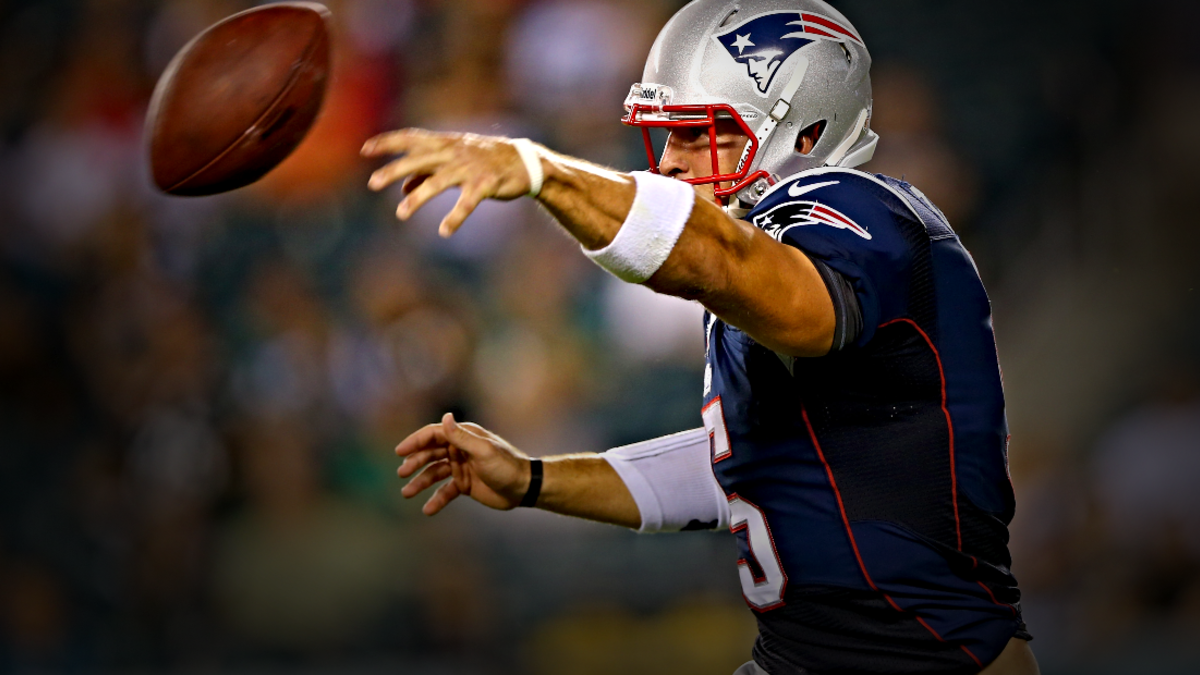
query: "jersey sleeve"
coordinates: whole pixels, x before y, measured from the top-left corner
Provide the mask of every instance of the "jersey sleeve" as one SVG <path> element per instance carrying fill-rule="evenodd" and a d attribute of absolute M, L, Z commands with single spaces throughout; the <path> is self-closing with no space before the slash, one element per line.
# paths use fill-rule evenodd
<path fill-rule="evenodd" d="M 836 169 L 827 169 L 802 174 L 775 186 L 747 216 L 747 220 L 781 242 L 801 249 L 813 260 L 821 262 L 841 275 L 851 284 L 861 312 L 862 327 L 855 344 L 860 346 L 869 342 L 878 326 L 890 320 L 906 316 L 912 265 L 912 246 L 906 238 L 905 221 L 910 225 L 915 219 L 908 207 L 883 184 L 861 172 Z"/>

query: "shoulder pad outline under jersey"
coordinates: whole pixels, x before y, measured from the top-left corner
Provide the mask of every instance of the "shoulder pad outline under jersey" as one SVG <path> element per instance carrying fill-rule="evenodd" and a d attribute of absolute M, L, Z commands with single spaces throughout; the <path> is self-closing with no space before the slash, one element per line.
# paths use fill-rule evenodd
<path fill-rule="evenodd" d="M 858 177 L 872 182 L 877 185 L 882 187 L 897 198 L 911 213 L 918 222 L 922 222 L 920 215 L 909 200 L 892 186 L 870 173 L 850 168 L 826 166 L 812 169 L 797 173 L 780 180 L 762 195 L 753 209 L 745 215 L 747 219 L 762 205 L 775 193 L 783 189 L 790 190 L 799 183 L 808 179 L 838 174 Z"/>

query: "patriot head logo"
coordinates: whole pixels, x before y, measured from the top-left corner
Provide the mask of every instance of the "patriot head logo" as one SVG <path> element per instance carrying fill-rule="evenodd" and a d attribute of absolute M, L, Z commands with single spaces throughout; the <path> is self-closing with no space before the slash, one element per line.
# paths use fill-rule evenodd
<path fill-rule="evenodd" d="M 866 240 L 871 240 L 872 236 L 868 230 L 840 211 L 832 207 L 813 200 L 787 201 L 753 217 L 752 224 L 759 228 L 780 242 L 784 234 L 791 228 L 814 225 L 823 225 L 848 231 Z M 788 188 L 788 195 L 793 198 L 802 196 L 823 188 L 838 185 L 840 181 L 828 181 L 812 185 L 793 185 Z"/>
<path fill-rule="evenodd" d="M 758 15 L 721 33 L 716 33 L 714 37 L 736 61 L 746 66 L 748 75 L 754 80 L 760 93 L 766 96 L 781 64 L 799 49 L 819 39 L 830 39 L 838 41 L 852 41 L 862 45 L 861 39 L 849 28 L 830 18 L 806 12 L 784 11 Z"/>

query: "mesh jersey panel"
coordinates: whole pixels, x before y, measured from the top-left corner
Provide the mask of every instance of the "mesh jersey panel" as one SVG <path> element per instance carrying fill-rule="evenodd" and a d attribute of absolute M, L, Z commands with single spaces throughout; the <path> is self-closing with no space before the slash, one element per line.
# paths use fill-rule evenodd
<path fill-rule="evenodd" d="M 897 612 L 876 593 L 833 588 L 812 587 L 789 595 L 786 606 L 772 612 L 773 620 L 763 621 L 764 615 L 759 616 L 760 634 L 753 651 L 754 659 L 772 675 L 790 675 L 796 672 L 796 663 L 804 663 L 803 672 L 809 675 L 856 675 L 866 672 L 899 675 L 923 675 L 933 672 L 949 675 L 966 675 L 979 672 L 978 666 L 963 654 L 957 645 L 938 641 L 910 617 Z"/>

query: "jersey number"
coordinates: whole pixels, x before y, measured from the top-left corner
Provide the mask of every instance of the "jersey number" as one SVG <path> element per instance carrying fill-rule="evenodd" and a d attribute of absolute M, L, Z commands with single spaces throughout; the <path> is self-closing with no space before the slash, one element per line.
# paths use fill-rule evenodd
<path fill-rule="evenodd" d="M 783 604 L 783 595 L 787 580 L 781 565 L 765 515 L 757 506 L 735 494 L 728 498 L 730 513 L 730 529 L 736 536 L 746 536 L 748 557 L 738 560 L 739 575 L 744 597 L 748 604 L 759 611 L 770 609 Z M 724 418 L 720 397 L 716 397 L 702 409 L 702 415 L 709 438 L 713 464 L 732 456 L 732 449 Z"/>
<path fill-rule="evenodd" d="M 732 453 L 731 444 L 724 420 L 721 398 L 717 396 L 702 408 L 702 417 L 709 437 L 710 447 L 710 455 L 713 463 L 729 458 Z"/>
<path fill-rule="evenodd" d="M 786 576 L 781 566 L 765 516 L 757 506 L 735 495 L 729 498 L 731 532 L 736 534 L 745 533 L 750 557 L 738 560 L 739 575 L 744 597 L 749 605 L 759 610 L 767 610 L 783 604 L 783 593 L 786 586 Z"/>

